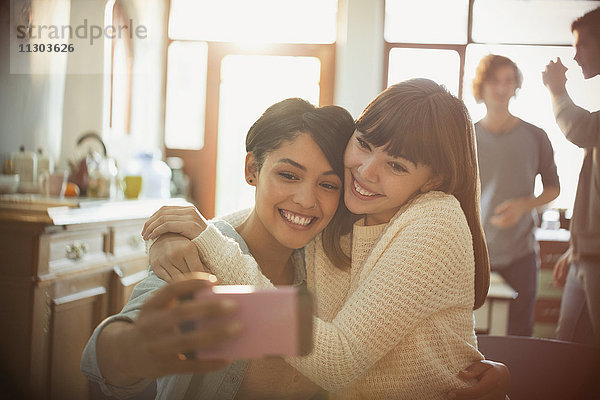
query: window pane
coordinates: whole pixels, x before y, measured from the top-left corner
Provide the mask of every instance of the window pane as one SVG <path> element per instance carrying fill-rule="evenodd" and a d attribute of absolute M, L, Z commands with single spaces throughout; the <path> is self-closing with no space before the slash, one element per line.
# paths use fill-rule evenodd
<path fill-rule="evenodd" d="M 483 43 L 512 43 L 535 44 L 570 44 L 572 40 L 570 28 L 572 21 L 592 9 L 598 7 L 598 1 L 549 0 L 475 0 L 473 14 L 473 41 Z"/>
<path fill-rule="evenodd" d="M 220 93 L 217 165 L 216 204 L 215 215 L 222 215 L 254 205 L 254 189 L 245 182 L 244 170 L 245 148 L 245 138 L 249 128 L 269 106 L 278 101 L 291 97 L 299 97 L 317 105 L 319 100 L 320 60 L 311 57 L 263 56 L 230 55 L 224 58 L 222 64 Z"/>
<path fill-rule="evenodd" d="M 192 149 L 197 150 L 203 148 L 204 142 L 206 91 L 207 63 L 207 44 L 202 42 L 173 42 L 168 49 L 168 60 L 166 98 L 165 133 L 165 144 L 167 148 L 178 149 Z"/>
<path fill-rule="evenodd" d="M 561 193 L 553 205 L 562 208 L 572 208 L 583 155 L 583 151 L 566 140 L 556 123 L 552 111 L 551 99 L 548 91 L 542 83 L 541 74 L 549 60 L 558 56 L 569 69 L 567 73 L 568 82 L 567 89 L 576 103 L 590 110 L 600 110 L 600 96 L 595 95 L 600 92 L 600 80 L 596 78 L 584 81 L 580 69 L 572 59 L 574 52 L 573 47 L 541 46 L 501 46 L 471 45 L 467 47 L 463 97 L 475 123 L 485 115 L 485 105 L 476 103 L 472 95 L 472 83 L 475 69 L 481 58 L 490 53 L 504 55 L 516 62 L 523 74 L 523 84 L 516 97 L 511 101 L 510 108 L 511 113 L 545 130 L 554 148 L 555 158 L 561 183 Z M 537 188 L 535 193 L 539 194 L 541 188 Z"/>
<path fill-rule="evenodd" d="M 336 38 L 337 0 L 176 0 L 172 0 L 169 25 L 169 37 L 176 39 L 187 39 L 211 41 L 220 41 L 282 43 L 334 43 Z"/>
<path fill-rule="evenodd" d="M 467 44 L 468 0 L 424 0 L 420 1 L 408 0 L 385 0 L 385 10 L 384 37 L 387 42 L 424 43 L 438 43 Z"/>
<path fill-rule="evenodd" d="M 389 60 L 388 81 L 388 85 L 398 82 L 413 78 L 428 78 L 446 86 L 451 93 L 458 95 L 460 61 L 458 53 L 453 50 L 429 49 L 397 48 L 393 48 L 390 52 Z"/>

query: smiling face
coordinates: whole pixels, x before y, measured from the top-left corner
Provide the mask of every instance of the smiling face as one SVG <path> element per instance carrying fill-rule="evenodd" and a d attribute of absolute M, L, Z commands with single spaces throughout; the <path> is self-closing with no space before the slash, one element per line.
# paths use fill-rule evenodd
<path fill-rule="evenodd" d="M 515 95 L 517 87 L 517 76 L 514 68 L 508 65 L 504 65 L 497 68 L 490 78 L 483 83 L 481 96 L 487 107 L 502 108 L 508 108 L 509 103 L 511 98 Z"/>
<path fill-rule="evenodd" d="M 257 232 L 265 237 L 260 240 L 264 243 L 277 243 L 287 249 L 297 249 L 304 246 L 326 227 L 335 213 L 339 202 L 342 181 L 335 173 L 321 150 L 308 133 L 302 133 L 292 141 L 287 141 L 267 155 L 258 173 L 254 173 L 256 180 L 255 213 L 260 226 Z M 252 156 L 247 157 L 247 168 L 252 169 Z"/>
<path fill-rule="evenodd" d="M 576 52 L 574 59 L 582 69 L 583 74 L 585 79 L 588 79 L 600 74 L 600 44 L 593 36 L 588 27 L 584 28 L 582 27 L 573 31 L 574 45 Z"/>
<path fill-rule="evenodd" d="M 416 164 L 404 158 L 391 156 L 384 150 L 385 146 L 375 147 L 368 143 L 359 131 L 356 131 L 347 146 L 344 159 L 345 173 L 344 199 L 347 209 L 356 214 L 366 214 L 366 225 L 373 225 L 387 223 L 402 206 L 417 193 L 435 188 L 440 180 L 433 176 L 430 167 L 420 164 Z"/>

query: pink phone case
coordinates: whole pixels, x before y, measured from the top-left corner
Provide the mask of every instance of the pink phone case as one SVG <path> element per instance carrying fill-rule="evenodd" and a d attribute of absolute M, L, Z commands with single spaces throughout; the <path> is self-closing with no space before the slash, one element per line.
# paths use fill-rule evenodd
<path fill-rule="evenodd" d="M 222 343 L 212 349 L 196 353 L 196 357 L 205 359 L 216 358 L 232 359 L 257 358 L 268 356 L 295 356 L 308 354 L 312 348 L 312 303 L 310 295 L 306 290 L 293 286 L 282 286 L 275 289 L 256 289 L 251 286 L 236 285 L 228 286 L 214 286 L 209 289 L 196 292 L 195 297 L 201 299 L 216 296 L 232 299 L 238 303 L 238 309 L 232 317 L 240 321 L 242 325 L 242 331 L 238 336 Z M 194 326 L 199 327 L 207 321 L 197 321 Z"/>

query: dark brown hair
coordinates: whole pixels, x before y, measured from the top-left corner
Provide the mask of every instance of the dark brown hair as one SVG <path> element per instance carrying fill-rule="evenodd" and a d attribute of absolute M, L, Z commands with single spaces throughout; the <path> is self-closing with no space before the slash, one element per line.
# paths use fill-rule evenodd
<path fill-rule="evenodd" d="M 571 32 L 576 30 L 587 29 L 592 35 L 596 41 L 597 45 L 600 46 L 600 7 L 589 12 L 578 18 L 572 23 L 571 28 Z"/>
<path fill-rule="evenodd" d="M 481 223 L 479 209 L 480 191 L 473 123 L 463 102 L 451 94 L 443 87 L 428 79 L 413 79 L 390 86 L 378 95 L 365 109 L 356 122 L 356 129 L 362 133 L 365 140 L 375 147 L 382 147 L 392 156 L 405 158 L 415 163 L 429 166 L 433 174 L 443 177 L 443 181 L 438 189 L 457 198 L 465 215 L 472 236 L 475 264 L 475 294 L 474 309 L 479 308 L 484 302 L 488 291 L 490 270 L 487 248 Z M 351 218 L 347 218 L 340 232 L 344 233 L 349 231 Z"/>
<path fill-rule="evenodd" d="M 474 80 L 473 78 L 473 95 L 477 103 L 483 102 L 482 93 L 483 84 L 493 79 L 496 72 L 499 68 L 506 66 L 512 67 L 515 73 L 516 85 L 516 89 L 521 88 L 523 77 L 521 72 L 515 63 L 510 59 L 501 55 L 489 54 L 481 59 L 477 67 Z"/>
<path fill-rule="evenodd" d="M 246 152 L 252 152 L 257 163 L 257 170 L 261 168 L 267 155 L 278 148 L 285 142 L 292 141 L 301 134 L 308 133 L 322 151 L 332 168 L 343 183 L 344 179 L 344 171 L 343 156 L 346 145 L 354 130 L 354 122 L 352 116 L 344 108 L 337 106 L 331 106 L 316 107 L 301 98 L 291 98 L 279 102 L 269 107 L 251 127 L 248 132 L 246 139 Z M 331 221 L 323 231 L 322 236 L 327 256 L 334 265 L 343 265 L 347 258 L 339 246 L 339 236 L 337 227 L 343 224 L 342 219 L 348 214 L 343 201 L 343 190 L 341 190 L 338 208 Z"/>

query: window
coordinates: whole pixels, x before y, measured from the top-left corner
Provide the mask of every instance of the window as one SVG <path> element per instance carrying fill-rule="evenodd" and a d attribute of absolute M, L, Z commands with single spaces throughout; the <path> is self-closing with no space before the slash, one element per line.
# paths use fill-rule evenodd
<path fill-rule="evenodd" d="M 336 36 L 337 0 L 218 0 L 172 0 L 169 25 L 169 37 L 178 40 L 201 40 L 217 42 L 248 43 L 308 43 L 319 44 L 334 43 Z"/>
<path fill-rule="evenodd" d="M 468 12 L 469 0 L 424 0 L 420 1 L 404 0 L 387 0 L 385 4 L 385 13 L 384 36 L 386 41 L 390 43 L 455 44 L 463 44 L 467 42 Z"/>
<path fill-rule="evenodd" d="M 475 0 L 473 10 L 473 41 L 481 43 L 515 43 L 562 45 L 570 45 L 572 38 L 570 32 L 570 25 L 572 21 L 586 12 L 598 6 L 598 1 L 546 0 Z"/>
<path fill-rule="evenodd" d="M 169 148 L 178 148 L 200 150 L 204 145 L 206 94 L 207 64 L 207 44 L 203 42 L 181 42 L 172 42 L 168 47 L 166 104 L 165 117 L 165 145 Z"/>
<path fill-rule="evenodd" d="M 169 38 L 165 114 L 165 141 L 167 156 L 177 156 L 184 159 L 184 169 L 191 179 L 193 200 L 205 216 L 221 215 L 253 204 L 253 192 L 244 181 L 243 162 L 245 153 L 244 140 L 248 129 L 269 105 L 288 97 L 302 97 L 316 105 L 332 104 L 333 91 L 337 10 L 337 0 L 220 0 L 171 0 L 168 29 Z"/>
<path fill-rule="evenodd" d="M 459 91 L 459 79 L 460 59 L 459 54 L 456 50 L 444 49 L 418 48 L 392 48 L 389 54 L 388 83 L 391 83 L 403 81 L 417 76 L 431 79 L 441 84 L 445 85 L 448 90 L 458 97 Z M 438 67 L 441 65 L 445 66 L 442 68 Z"/>
<path fill-rule="evenodd" d="M 385 34 L 387 54 L 387 85 L 413 77 L 426 77 L 446 86 L 449 90 L 463 99 L 475 123 L 485 115 L 485 106 L 476 103 L 472 95 L 472 81 L 475 69 L 482 57 L 490 53 L 505 55 L 515 61 L 523 73 L 524 79 L 522 87 L 509 106 L 513 114 L 544 129 L 552 143 L 562 187 L 561 194 L 553 203 L 554 208 L 572 208 L 583 152 L 564 138 L 553 117 L 550 97 L 541 80 L 541 73 L 549 60 L 559 56 L 568 68 L 568 89 L 576 102 L 590 109 L 600 109 L 600 98 L 591 95 L 600 92 L 600 82 L 597 78 L 584 84 L 579 68 L 572 59 L 574 52 L 571 46 L 570 24 L 577 17 L 598 6 L 598 1 L 540 0 L 460 0 L 455 1 L 433 0 L 418 2 L 403 0 L 386 0 Z M 536 193 L 541 192 L 541 181 L 536 186 Z M 431 9 L 437 10 L 432 17 Z"/>
<path fill-rule="evenodd" d="M 425 77 L 444 85 L 455 95 L 461 96 L 462 82 L 461 68 L 464 64 L 464 56 L 468 33 L 469 0 L 463 0 L 450 1 L 444 0 L 432 0 L 417 2 L 406 0 L 386 0 L 385 7 L 384 36 L 386 41 L 387 59 L 387 85 L 414 77 Z M 433 14 L 430 10 L 437 10 Z"/>
<path fill-rule="evenodd" d="M 312 57 L 242 55 L 228 55 L 223 59 L 221 73 L 219 127 L 218 134 L 220 142 L 228 145 L 218 147 L 217 156 L 216 208 L 215 215 L 224 215 L 245 208 L 251 207 L 254 203 L 254 187 L 246 184 L 244 175 L 245 143 L 244 138 L 250 126 L 265 109 L 275 102 L 291 97 L 300 97 L 314 104 L 319 104 L 320 63 L 318 58 Z"/>

